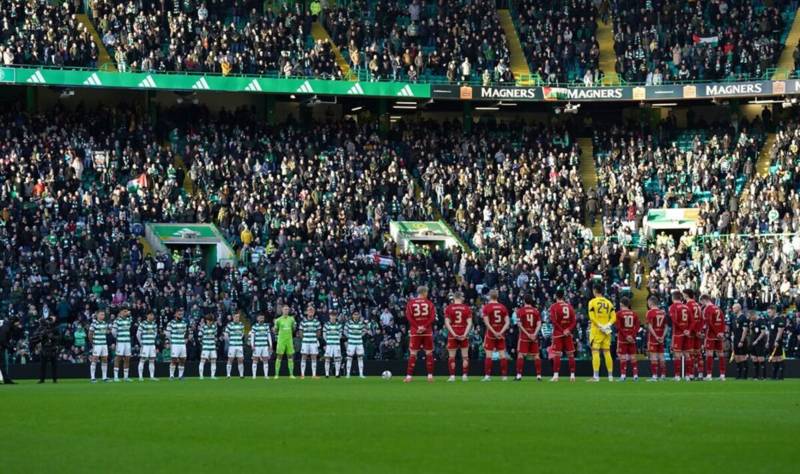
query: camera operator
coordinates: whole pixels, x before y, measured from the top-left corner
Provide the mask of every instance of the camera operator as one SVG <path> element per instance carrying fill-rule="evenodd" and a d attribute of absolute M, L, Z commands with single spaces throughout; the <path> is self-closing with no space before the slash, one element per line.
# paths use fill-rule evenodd
<path fill-rule="evenodd" d="M 57 359 L 59 344 L 60 346 L 61 336 L 56 325 L 56 319 L 54 314 L 50 314 L 47 318 L 43 318 L 32 339 L 32 345 L 38 346 L 41 359 L 40 375 L 40 379 L 38 383 L 44 383 L 46 374 L 46 369 L 48 362 L 52 365 L 52 381 L 57 384 Z"/>
<path fill-rule="evenodd" d="M 3 365 L 2 374 L 2 379 L 5 384 L 15 384 L 11 377 L 9 368 L 12 355 L 13 340 L 18 339 L 22 334 L 22 324 L 19 316 L 14 315 L 7 319 L 0 320 L 0 361 Z"/>

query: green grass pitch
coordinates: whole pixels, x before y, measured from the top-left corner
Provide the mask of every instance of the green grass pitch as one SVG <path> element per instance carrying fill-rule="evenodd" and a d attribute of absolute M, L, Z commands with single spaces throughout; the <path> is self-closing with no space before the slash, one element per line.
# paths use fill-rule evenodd
<path fill-rule="evenodd" d="M 154 473 L 193 474 L 207 472 L 362 473 L 498 473 L 502 472 L 605 473 L 770 473 L 795 472 L 800 421 L 800 380 L 777 382 L 734 381 L 705 383 L 632 383 L 538 382 L 529 378 L 521 383 L 477 381 L 447 383 L 440 377 L 432 385 L 419 378 L 405 385 L 398 376 L 388 381 L 373 377 L 368 379 L 290 380 L 198 380 L 95 384 L 74 380 L 40 386 L 26 380 L 15 386 L 0 386 L 0 471 L 6 474 L 26 472 L 90 473 Z"/>

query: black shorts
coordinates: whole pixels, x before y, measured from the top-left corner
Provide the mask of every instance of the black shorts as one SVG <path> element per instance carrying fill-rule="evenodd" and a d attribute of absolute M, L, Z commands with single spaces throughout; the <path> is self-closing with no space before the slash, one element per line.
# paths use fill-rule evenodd
<path fill-rule="evenodd" d="M 782 357 L 784 353 L 784 347 L 782 343 L 778 342 L 779 343 L 770 345 L 769 354 L 767 354 L 771 357 L 773 356 L 776 357 Z"/>
<path fill-rule="evenodd" d="M 750 355 L 753 357 L 766 357 L 767 350 L 766 349 L 766 343 L 757 343 L 759 344 L 752 345 L 750 348 Z"/>
<path fill-rule="evenodd" d="M 733 349 L 734 355 L 740 356 L 744 356 L 748 355 L 748 344 L 746 340 L 740 348 L 737 342 L 741 339 L 737 337 L 738 338 L 734 338 L 734 342 L 732 342 Z"/>

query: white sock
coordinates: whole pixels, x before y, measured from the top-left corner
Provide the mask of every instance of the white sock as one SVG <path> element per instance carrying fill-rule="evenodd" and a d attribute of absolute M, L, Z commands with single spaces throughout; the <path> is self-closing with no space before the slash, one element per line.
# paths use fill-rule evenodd
<path fill-rule="evenodd" d="M 267 378 L 269 377 L 269 364 L 268 360 L 264 360 L 263 363 L 263 365 L 264 377 Z"/>
<path fill-rule="evenodd" d="M 97 363 L 93 362 L 90 362 L 90 374 L 91 380 L 95 380 L 96 378 L 96 371 Z"/>
<path fill-rule="evenodd" d="M 252 365 L 252 375 L 254 379 L 257 375 L 258 366 L 258 362 L 253 362 Z"/>
<path fill-rule="evenodd" d="M 199 373 L 199 377 L 202 378 L 203 378 L 204 374 L 204 369 L 205 361 L 203 360 L 201 360 L 198 366 Z"/>
<path fill-rule="evenodd" d="M 170 363 L 169 368 L 169 375 L 171 378 L 174 377 L 175 367 L 176 367 L 174 363 Z"/>
<path fill-rule="evenodd" d="M 340 375 L 341 363 L 341 358 L 336 358 L 335 361 L 335 375 L 338 377 Z"/>
<path fill-rule="evenodd" d="M 138 373 L 140 378 L 143 378 L 144 362 L 143 358 L 139 360 L 138 369 Z"/>
<path fill-rule="evenodd" d="M 241 362 L 238 364 L 239 376 L 242 377 L 245 375 L 244 372 L 244 364 L 245 363 Z"/>
<path fill-rule="evenodd" d="M 150 376 L 151 378 L 155 378 L 155 362 L 154 360 L 150 360 L 149 364 Z"/>
<path fill-rule="evenodd" d="M 325 377 L 326 376 L 327 378 L 330 374 L 330 359 L 326 358 L 324 362 Z"/>
<path fill-rule="evenodd" d="M 183 378 L 184 372 L 184 365 L 179 365 L 179 378 Z"/>
<path fill-rule="evenodd" d="M 347 357 L 346 362 L 346 375 L 350 375 L 351 374 L 352 362 L 352 357 Z"/>
<path fill-rule="evenodd" d="M 129 377 L 129 368 L 124 368 L 123 373 L 124 371 L 124 379 L 128 379 Z"/>
<path fill-rule="evenodd" d="M 303 376 L 305 375 L 306 361 L 306 359 L 305 358 L 301 358 L 300 367 L 300 375 Z"/>
<path fill-rule="evenodd" d="M 108 377 L 108 367 L 107 363 L 105 363 L 101 362 L 102 377 L 105 381 Z"/>
<path fill-rule="evenodd" d="M 210 362 L 210 367 L 211 377 L 215 377 L 216 372 L 217 368 L 217 364 L 215 359 L 212 359 Z"/>
<path fill-rule="evenodd" d="M 593 374 L 593 378 L 598 379 L 599 379 L 599 372 L 595 371 Z"/>
<path fill-rule="evenodd" d="M 114 377 L 115 380 L 119 380 L 118 379 L 119 368 L 115 366 L 113 369 L 113 373 Z"/>
<path fill-rule="evenodd" d="M 317 373 L 317 361 L 314 359 L 311 360 L 312 377 L 316 377 Z"/>
<path fill-rule="evenodd" d="M 232 365 L 229 361 L 226 365 L 226 373 L 227 377 L 230 377 L 231 375 Z"/>
<path fill-rule="evenodd" d="M 364 374 L 364 364 L 363 357 L 359 357 L 358 360 L 359 372 L 360 376 L 363 376 Z"/>

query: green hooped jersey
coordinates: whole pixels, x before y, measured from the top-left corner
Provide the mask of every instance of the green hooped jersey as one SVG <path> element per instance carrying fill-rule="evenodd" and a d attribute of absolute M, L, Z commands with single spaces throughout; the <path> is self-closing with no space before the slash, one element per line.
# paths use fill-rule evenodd
<path fill-rule="evenodd" d="M 342 336 L 343 328 L 343 324 L 336 322 L 330 322 L 325 325 L 324 330 L 324 336 L 326 344 L 339 344 Z"/>
<path fill-rule="evenodd" d="M 251 337 L 252 343 L 254 347 L 259 348 L 270 347 L 270 331 L 268 323 L 255 323 L 251 328 Z"/>
<path fill-rule="evenodd" d="M 292 341 L 295 324 L 295 319 L 291 316 L 282 316 L 274 320 L 276 334 L 279 341 Z"/>
<path fill-rule="evenodd" d="M 243 345 L 244 329 L 244 324 L 240 322 L 231 322 L 226 325 L 225 332 L 226 336 L 228 337 L 229 345 L 236 347 L 240 347 Z"/>
<path fill-rule="evenodd" d="M 320 328 L 320 322 L 316 319 L 305 319 L 301 322 L 302 336 L 302 342 L 305 344 L 314 343 L 318 343 L 317 334 Z"/>
<path fill-rule="evenodd" d="M 157 329 L 156 322 L 143 321 L 139 326 L 139 341 L 142 346 L 154 346 L 155 344 Z"/>
<path fill-rule="evenodd" d="M 187 324 L 185 320 L 180 320 L 174 319 L 168 324 L 167 329 L 170 336 L 170 343 L 173 345 L 186 345 L 186 340 Z"/>
<path fill-rule="evenodd" d="M 90 327 L 90 332 L 92 332 L 92 344 L 95 346 L 102 346 L 107 345 L 106 333 L 108 332 L 108 324 L 106 321 L 102 321 L 94 320 Z"/>
<path fill-rule="evenodd" d="M 131 317 L 122 318 L 118 317 L 113 324 L 113 328 L 116 335 L 116 339 L 118 343 L 130 343 L 131 341 L 130 333 L 131 323 Z"/>
<path fill-rule="evenodd" d="M 355 346 L 363 345 L 363 334 L 365 326 L 362 320 L 357 321 L 349 320 L 346 326 L 348 345 L 357 345 Z"/>
<path fill-rule="evenodd" d="M 202 351 L 216 351 L 216 344 L 217 326 L 213 321 L 212 323 L 204 323 L 201 330 L 202 336 Z"/>

